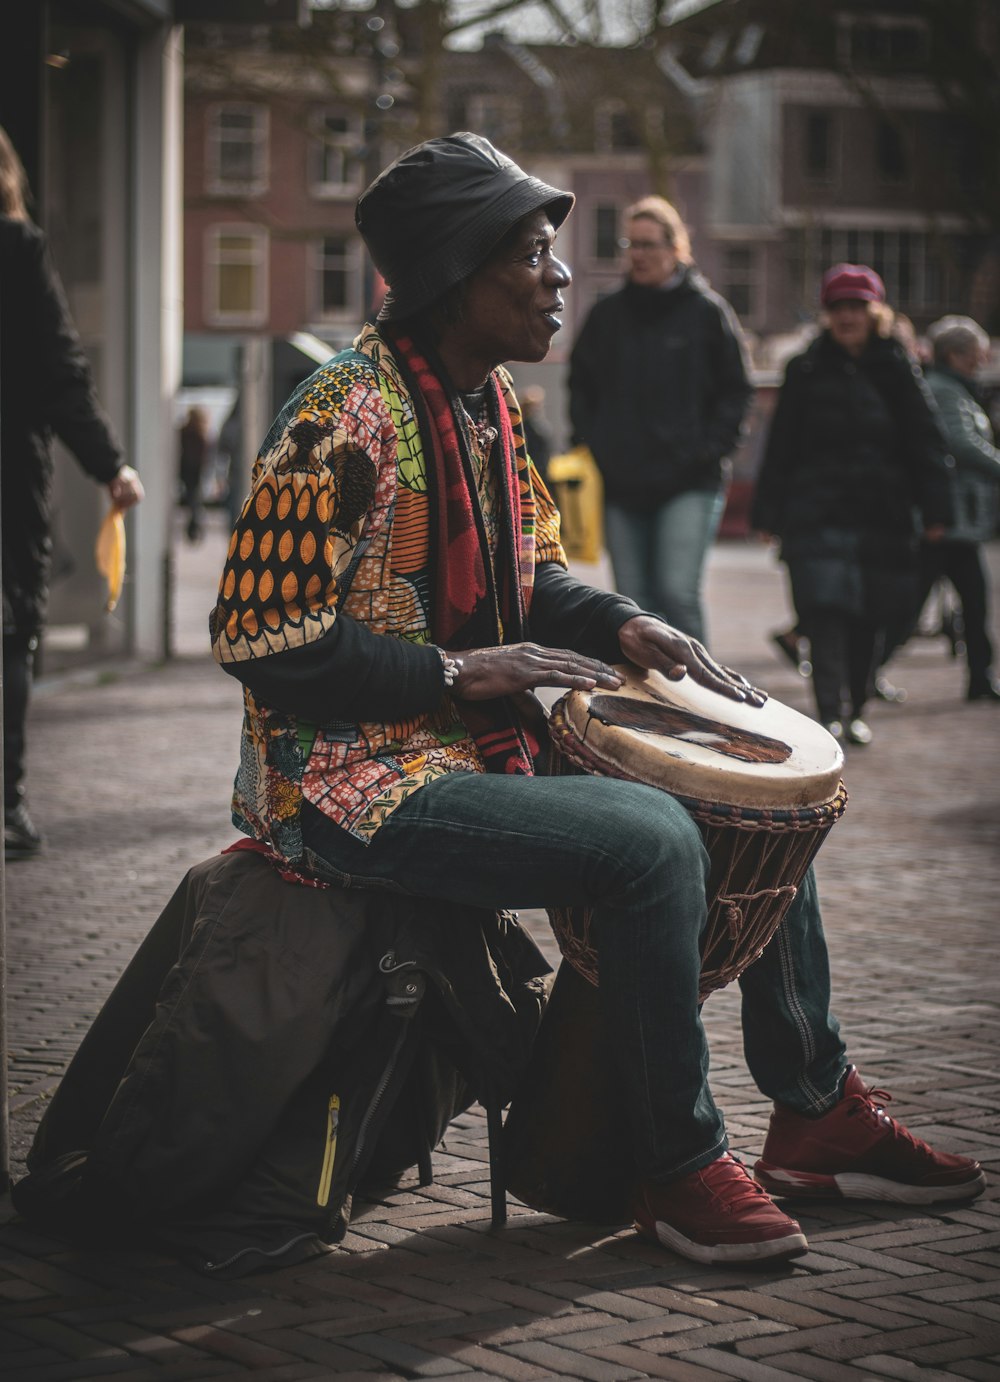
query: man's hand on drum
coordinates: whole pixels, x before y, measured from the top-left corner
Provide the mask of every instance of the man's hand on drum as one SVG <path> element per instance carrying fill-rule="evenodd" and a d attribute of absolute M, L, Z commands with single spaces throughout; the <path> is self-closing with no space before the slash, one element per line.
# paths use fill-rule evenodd
<path fill-rule="evenodd" d="M 606 663 L 568 650 L 552 649 L 526 642 L 501 647 L 470 650 L 451 655 L 461 668 L 451 688 L 452 695 L 465 700 L 486 700 L 532 690 L 539 687 L 558 687 L 589 691 L 597 687 L 616 689 L 622 685 L 622 678 Z"/>
<path fill-rule="evenodd" d="M 743 676 L 715 662 L 701 643 L 658 619 L 644 613 L 629 620 L 619 628 L 619 640 L 623 655 L 632 663 L 645 669 L 658 671 L 669 680 L 677 682 L 689 674 L 695 682 L 732 699 L 759 707 L 765 703 L 768 694 L 749 683 Z"/>

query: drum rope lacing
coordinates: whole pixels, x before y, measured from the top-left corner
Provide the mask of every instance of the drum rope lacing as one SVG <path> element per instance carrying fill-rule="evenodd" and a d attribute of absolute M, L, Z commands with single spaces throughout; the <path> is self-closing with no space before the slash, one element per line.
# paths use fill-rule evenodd
<path fill-rule="evenodd" d="M 706 802 L 670 793 L 702 828 L 705 846 L 713 865 L 708 922 L 703 946 L 699 1001 L 736 978 L 761 955 L 797 894 L 798 886 L 827 831 L 844 812 L 848 798 L 842 781 L 832 800 L 812 806 L 771 809 L 750 808 Z M 549 909 L 549 916 L 563 957 L 589 983 L 598 986 L 597 950 L 592 933 L 592 909 L 583 907 Z M 617 773 L 608 772 L 606 764 L 581 740 L 567 720 L 561 701 L 553 707 L 547 727 L 555 750 L 552 773 L 576 772 L 640 782 L 645 780 L 620 768 Z M 780 847 L 785 878 L 792 880 L 777 886 L 759 886 L 766 866 Z M 746 865 L 752 841 L 760 854 L 739 891 L 731 890 L 738 871 Z M 649 781 L 645 784 L 664 790 L 661 784 Z"/>

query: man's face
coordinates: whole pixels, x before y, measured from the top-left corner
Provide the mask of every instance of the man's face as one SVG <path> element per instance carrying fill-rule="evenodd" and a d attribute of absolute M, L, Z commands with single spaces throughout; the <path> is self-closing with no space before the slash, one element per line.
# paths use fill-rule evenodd
<path fill-rule="evenodd" d="M 480 269 L 467 280 L 459 331 L 467 349 L 495 364 L 507 361 L 537 362 L 543 359 L 562 323 L 559 317 L 564 305 L 561 291 L 571 283 L 570 270 L 554 254 L 555 232 L 544 209 L 525 216 Z"/>
<path fill-rule="evenodd" d="M 659 287 L 671 277 L 678 265 L 678 258 L 674 247 L 668 243 L 666 231 L 657 221 L 647 217 L 637 217 L 625 223 L 625 234 L 628 241 L 627 253 L 627 274 L 632 282 L 645 287 Z"/>
<path fill-rule="evenodd" d="M 828 307 L 829 330 L 834 341 L 850 354 L 860 354 L 867 342 L 872 326 L 868 302 L 851 299 L 846 299 L 834 303 Z"/>

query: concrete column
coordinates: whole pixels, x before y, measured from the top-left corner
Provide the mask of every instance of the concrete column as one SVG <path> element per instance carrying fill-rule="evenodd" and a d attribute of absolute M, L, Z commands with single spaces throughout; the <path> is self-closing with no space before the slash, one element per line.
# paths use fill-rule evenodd
<path fill-rule="evenodd" d="M 167 651 L 170 531 L 176 486 L 176 441 L 172 409 L 181 374 L 182 304 L 182 30 L 165 26 L 142 40 L 136 68 L 135 210 L 132 242 L 135 246 L 133 324 L 132 394 L 134 402 L 129 452 L 141 474 L 147 499 L 133 513 L 129 564 L 134 582 L 132 646 L 140 657 L 162 657 Z"/>

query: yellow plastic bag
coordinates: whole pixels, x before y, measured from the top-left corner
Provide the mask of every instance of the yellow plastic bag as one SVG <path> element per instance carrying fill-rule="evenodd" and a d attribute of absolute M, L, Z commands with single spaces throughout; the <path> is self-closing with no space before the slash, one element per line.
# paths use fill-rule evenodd
<path fill-rule="evenodd" d="M 547 485 L 560 512 L 562 540 L 567 557 L 589 563 L 599 562 L 603 546 L 603 485 L 601 476 L 589 448 L 578 446 L 568 452 L 551 458 L 547 470 Z"/>
<path fill-rule="evenodd" d="M 122 511 L 113 505 L 102 522 L 95 544 L 95 559 L 98 572 L 107 580 L 108 594 L 105 608 L 109 613 L 115 609 L 122 590 L 126 564 L 126 535 Z"/>

